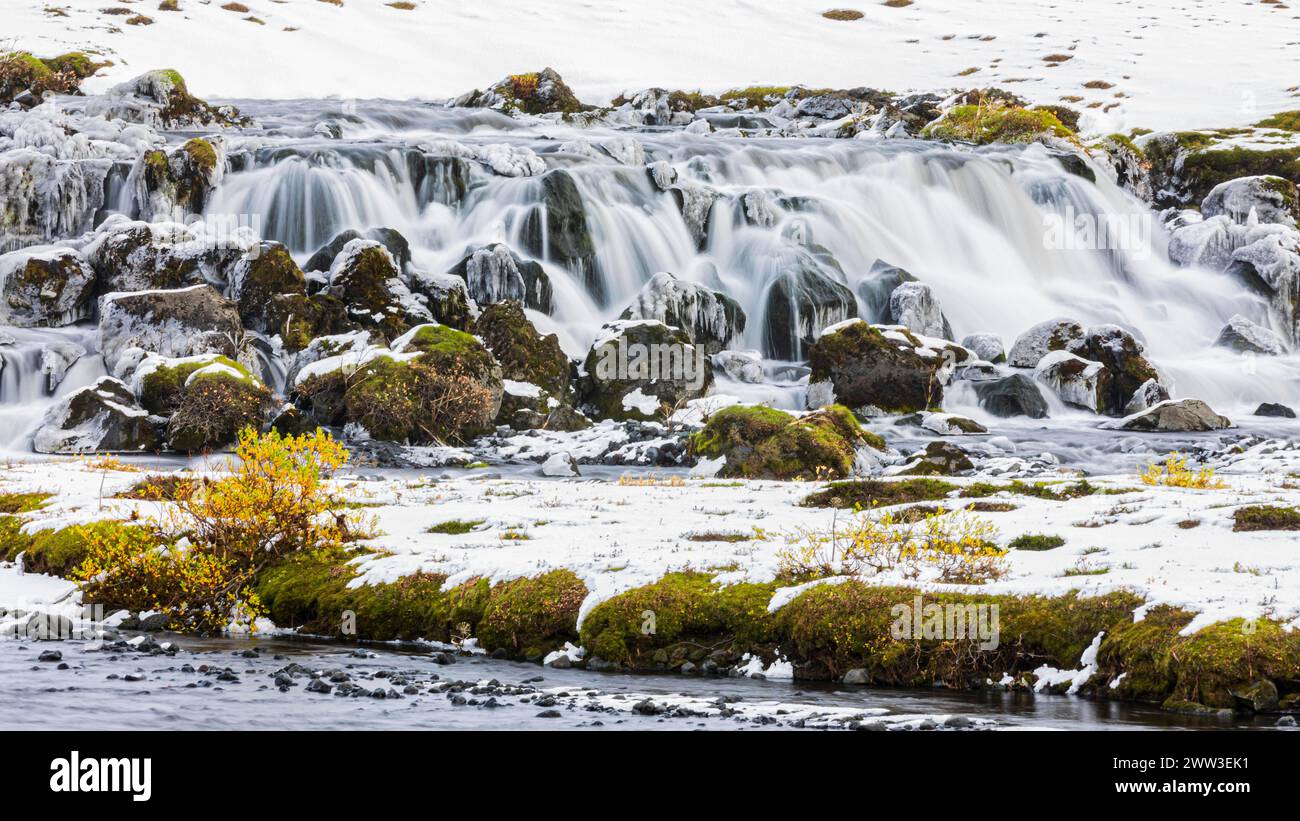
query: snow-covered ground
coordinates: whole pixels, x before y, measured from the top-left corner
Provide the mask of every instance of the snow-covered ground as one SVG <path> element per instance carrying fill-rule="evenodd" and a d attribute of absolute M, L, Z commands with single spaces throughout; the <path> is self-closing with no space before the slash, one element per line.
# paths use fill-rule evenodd
<path fill-rule="evenodd" d="M 858 21 L 834 21 L 820 15 L 833 5 L 822 0 L 601 2 L 566 0 L 416 0 L 410 11 L 392 7 L 390 0 L 246 0 L 247 12 L 226 10 L 218 0 L 180 0 L 180 12 L 159 11 L 154 3 L 115 4 L 112 0 L 4 0 L 4 33 L 16 47 L 44 55 L 75 49 L 96 50 L 116 63 L 85 86 L 93 92 L 152 68 L 173 67 L 187 76 L 192 91 L 204 97 L 288 98 L 325 96 L 441 99 L 490 84 L 506 74 L 552 66 L 590 103 L 603 103 L 624 90 L 656 86 L 711 91 L 760 84 L 845 88 L 863 86 L 900 91 L 998 85 L 1041 103 L 1068 100 L 1086 112 L 1085 128 L 1095 132 L 1252 124 L 1271 113 L 1300 107 L 1297 67 L 1300 63 L 1300 11 L 1285 4 L 1210 0 L 996 0 L 919 0 L 904 8 L 887 7 L 876 0 L 850 0 L 839 7 L 861 11 Z M 115 6 L 153 19 L 150 25 L 126 25 L 127 15 L 105 13 Z"/>
<path fill-rule="evenodd" d="M 673 478 L 633 472 L 619 480 L 509 477 L 487 470 L 450 477 L 409 472 L 398 478 L 339 478 L 339 488 L 376 520 L 381 534 L 368 545 L 381 550 L 360 560 L 359 583 L 388 582 L 418 570 L 449 574 L 449 585 L 480 575 L 497 581 L 569 567 L 592 591 L 581 612 L 621 591 L 652 582 L 671 570 L 712 571 L 722 583 L 772 579 L 788 534 L 802 527 L 826 530 L 849 513 L 797 506 L 819 484 Z M 1088 477 L 1094 484 L 1133 492 L 1057 501 L 1007 495 L 1015 510 L 976 514 L 996 524 L 1002 543 L 1026 533 L 1057 535 L 1067 540 L 1062 547 L 1041 552 L 1011 551 L 1008 577 L 982 587 L 924 585 L 931 590 L 1059 595 L 1075 589 L 1091 594 L 1129 588 L 1144 596 L 1148 606 L 1168 602 L 1201 613 L 1188 630 L 1228 618 L 1269 616 L 1300 626 L 1300 555 L 1295 532 L 1233 532 L 1232 512 L 1245 504 L 1300 504 L 1300 445 L 1266 441 L 1231 458 L 1220 473 L 1225 489 L 1195 490 L 1143 486 L 1134 474 Z M 99 470 L 86 460 L 11 463 L 0 481 L 0 492 L 40 491 L 57 493 L 49 506 L 32 515 L 28 528 L 63 527 L 73 523 L 158 513 L 157 503 L 112 499 L 113 495 L 139 481 L 146 473 Z M 70 584 L 40 576 L 18 576 L 13 566 L 0 568 L 0 607 L 57 600 L 70 590 Z M 462 536 L 428 533 L 428 527 L 452 520 L 482 523 Z M 778 590 L 773 607 L 791 598 Z M 903 581 L 877 576 L 879 583 Z"/>

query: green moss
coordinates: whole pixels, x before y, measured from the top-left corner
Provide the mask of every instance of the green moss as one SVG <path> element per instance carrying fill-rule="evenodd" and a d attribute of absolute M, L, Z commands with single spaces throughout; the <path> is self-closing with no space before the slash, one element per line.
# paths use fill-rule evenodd
<path fill-rule="evenodd" d="M 829 507 L 845 509 L 868 509 L 908 503 L 945 499 L 960 486 L 942 480 L 926 478 L 915 478 L 902 480 L 879 480 L 875 479 L 835 482 L 825 488 L 806 497 L 800 504 L 806 507 Z"/>
<path fill-rule="evenodd" d="M 181 149 L 186 155 L 195 168 L 199 169 L 206 173 L 210 173 L 215 170 L 218 160 L 217 152 L 210 142 L 201 138 L 192 138 L 182 145 Z"/>
<path fill-rule="evenodd" d="M 1234 146 L 1193 152 L 1184 159 L 1181 172 L 1197 192 L 1207 192 L 1218 184 L 1242 177 L 1265 175 L 1277 176 L 1293 181 L 1300 181 L 1300 147 L 1283 148 L 1264 150 Z"/>
<path fill-rule="evenodd" d="M 774 435 L 793 420 L 794 416 L 783 411 L 764 406 L 743 406 L 735 405 L 724 408 L 711 416 L 704 428 L 691 436 L 688 444 L 694 454 L 709 458 L 716 458 L 737 447 L 753 444 Z"/>
<path fill-rule="evenodd" d="M 106 61 L 97 61 L 83 52 L 68 52 L 42 61 L 52 72 L 72 77 L 79 81 L 90 77 L 101 68 L 112 64 Z"/>
<path fill-rule="evenodd" d="M 1281 112 L 1256 123 L 1256 127 L 1265 128 L 1272 128 L 1290 131 L 1300 131 L 1300 110 L 1292 111 Z"/>
<path fill-rule="evenodd" d="M 722 103 L 737 103 L 746 108 L 763 109 L 768 107 L 788 93 L 792 87 L 784 86 L 752 86 L 747 88 L 728 90 L 721 94 L 719 98 Z"/>
<path fill-rule="evenodd" d="M 952 108 L 937 122 L 923 130 L 923 137 L 930 139 L 967 141 L 982 145 L 994 143 L 1022 143 L 1033 142 L 1046 135 L 1064 138 L 1073 138 L 1073 132 L 1050 110 L 992 106 L 963 105 Z"/>
<path fill-rule="evenodd" d="M 34 493 L 0 493 L 0 514 L 17 514 L 33 512 L 42 508 L 54 494 L 32 492 Z"/>
<path fill-rule="evenodd" d="M 569 361 L 559 344 L 558 337 L 553 334 L 541 335 L 529 320 L 519 302 L 507 301 L 493 304 L 484 311 L 475 324 L 475 332 L 501 364 L 503 378 L 535 384 L 554 396 L 563 397 L 569 393 L 570 370 Z"/>
<path fill-rule="evenodd" d="M 271 394 L 265 387 L 247 375 L 219 372 L 196 375 L 184 389 L 180 402 L 168 422 L 166 432 L 168 447 L 179 452 L 196 453 L 232 444 L 245 427 L 261 429 L 264 413 L 270 406 Z"/>
<path fill-rule="evenodd" d="M 1039 534 L 1025 534 L 1011 540 L 1008 544 L 1008 548 L 1017 550 L 1040 551 L 1055 549 L 1064 545 L 1067 541 L 1060 536 Z"/>
<path fill-rule="evenodd" d="M 0 560 L 15 562 L 19 554 L 23 554 L 25 571 L 66 577 L 84 560 L 87 549 L 86 532 L 104 537 L 113 531 L 127 529 L 137 532 L 144 532 L 143 528 L 118 521 L 101 521 L 86 525 L 75 525 L 57 529 L 38 530 L 30 534 L 21 532 L 25 520 L 18 516 L 0 516 Z"/>
<path fill-rule="evenodd" d="M 775 588 L 774 584 L 741 584 L 721 588 L 709 574 L 694 572 L 669 573 L 656 583 L 622 593 L 597 605 L 587 616 L 581 627 L 582 643 L 590 655 L 636 667 L 650 667 L 654 651 L 680 647 L 682 652 L 665 656 L 676 664 L 703 659 L 711 649 L 730 643 L 736 653 L 756 651 L 772 642 L 774 618 L 767 611 L 767 605 Z"/>
<path fill-rule="evenodd" d="M 1264 505 L 1257 505 L 1237 509 L 1233 514 L 1234 522 L 1233 531 L 1291 531 L 1300 530 L 1300 511 L 1293 507 L 1284 507 Z"/>
<path fill-rule="evenodd" d="M 462 535 L 473 531 L 483 524 L 485 520 L 448 520 L 429 527 L 426 532 L 434 534 L 455 535 Z"/>
<path fill-rule="evenodd" d="M 563 643 L 578 638 L 576 627 L 579 609 L 588 593 L 587 586 L 569 570 L 559 569 L 534 578 L 525 578 L 502 583 L 493 587 L 476 634 L 482 644 L 493 649 L 504 648 L 514 657 L 532 659 L 540 657 Z"/>
<path fill-rule="evenodd" d="M 817 479 L 843 477 L 851 472 L 856 454 L 856 447 L 865 442 L 881 450 L 885 447 L 882 439 L 863 430 L 851 412 L 841 406 L 831 406 L 801 417 L 762 406 L 746 407 L 732 406 L 714 414 L 704 428 L 688 438 L 688 447 L 693 454 L 708 458 L 726 456 L 727 460 L 718 474 L 725 477 L 780 479 Z"/>

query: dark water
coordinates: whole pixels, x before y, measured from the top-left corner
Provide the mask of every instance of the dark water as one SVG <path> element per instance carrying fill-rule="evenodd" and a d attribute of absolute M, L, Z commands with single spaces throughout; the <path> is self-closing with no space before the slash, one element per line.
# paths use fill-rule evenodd
<path fill-rule="evenodd" d="M 928 717 L 940 729 L 970 724 L 979 729 L 1087 729 L 1260 728 L 1272 725 L 1272 719 L 1198 719 L 1166 714 L 1151 707 L 1100 702 L 1069 696 L 910 690 L 853 689 L 780 681 L 589 673 L 462 655 L 449 664 L 430 648 L 353 647 L 297 640 L 199 640 L 163 635 L 177 650 L 163 655 L 104 648 L 85 642 L 31 643 L 0 641 L 0 728 L 94 730 L 145 729 L 465 729 L 782 729 L 803 726 L 841 728 L 874 723 L 914 728 Z M 311 676 L 299 673 L 285 692 L 276 687 L 275 673 L 293 664 L 309 670 L 332 671 L 368 691 L 382 690 L 391 697 L 347 696 L 307 692 Z M 41 651 L 59 650 L 65 670 L 55 661 L 37 661 Z M 632 708 L 648 700 L 652 710 L 668 710 L 668 714 L 643 715 Z M 242 656 L 256 647 L 256 659 Z"/>

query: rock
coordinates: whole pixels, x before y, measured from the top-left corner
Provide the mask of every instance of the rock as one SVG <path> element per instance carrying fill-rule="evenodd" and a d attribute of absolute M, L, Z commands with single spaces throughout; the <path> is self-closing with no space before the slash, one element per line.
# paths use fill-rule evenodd
<path fill-rule="evenodd" d="M 689 180 L 683 180 L 672 185 L 668 189 L 698 250 L 702 250 L 706 247 L 715 204 L 722 198 L 721 194 L 711 187 Z"/>
<path fill-rule="evenodd" d="M 482 307 L 509 300 L 519 301 L 529 308 L 548 314 L 554 311 L 552 287 L 548 277 L 539 263 L 522 259 L 505 245 L 497 243 L 473 250 L 449 272 L 465 281 L 469 295 Z"/>
<path fill-rule="evenodd" d="M 170 622 L 170 617 L 163 613 L 152 613 L 147 615 L 141 615 L 139 619 L 139 624 L 137 629 L 144 632 L 158 632 L 164 630 Z"/>
<path fill-rule="evenodd" d="M 46 389 L 49 394 L 53 394 L 66 376 L 68 369 L 88 353 L 86 349 L 80 345 L 70 342 L 55 341 L 41 346 L 41 372 L 46 378 Z M 0 372 L 4 367 L 0 365 Z"/>
<path fill-rule="evenodd" d="M 1036 419 L 1048 417 L 1048 407 L 1036 382 L 1024 374 L 1019 373 L 997 380 L 975 382 L 973 386 L 981 407 L 988 412 L 999 417 L 1025 416 Z"/>
<path fill-rule="evenodd" d="M 891 296 L 902 284 L 918 282 L 916 277 L 902 268 L 877 259 L 873 263 L 866 276 L 858 287 L 858 291 L 865 306 L 864 318 L 875 324 L 887 324 L 893 322 L 890 308 Z"/>
<path fill-rule="evenodd" d="M 1102 325 L 1088 328 L 1083 338 L 1070 343 L 1068 350 L 1082 358 L 1102 364 L 1111 375 L 1102 387 L 1102 403 L 1098 412 L 1120 416 L 1137 390 L 1149 380 L 1159 381 L 1159 374 L 1151 363 L 1142 355 L 1144 348 L 1131 333 L 1115 325 Z"/>
<path fill-rule="evenodd" d="M 62 655 L 61 651 L 51 650 L 41 652 L 38 657 L 38 662 L 57 662 L 62 661 Z"/>
<path fill-rule="evenodd" d="M 929 285 L 919 282 L 903 282 L 891 293 L 889 303 L 890 324 L 903 325 L 917 334 L 951 340 L 953 335 L 952 330 L 947 320 L 943 315 L 937 298 Z"/>
<path fill-rule="evenodd" d="M 1269 329 L 1255 323 L 1238 314 L 1231 317 L 1222 330 L 1215 344 L 1239 352 L 1247 352 L 1272 356 L 1281 356 L 1287 353 L 1288 345 L 1282 337 Z"/>
<path fill-rule="evenodd" d="M 1204 402 L 1194 399 L 1181 399 L 1161 402 L 1145 410 L 1122 419 L 1104 423 L 1101 427 L 1108 429 L 1150 432 L 1199 432 L 1224 429 L 1232 426 L 1231 421 L 1215 412 Z"/>
<path fill-rule="evenodd" d="M 464 331 L 471 330 L 477 310 L 469 291 L 465 280 L 453 274 L 437 274 L 414 270 L 410 272 L 409 287 L 424 303 L 435 322 Z"/>
<path fill-rule="evenodd" d="M 176 290 L 108 294 L 99 300 L 99 346 L 109 372 L 115 372 L 120 359 L 129 348 L 138 348 L 167 357 L 182 357 L 210 353 L 236 358 L 235 341 L 243 337 L 243 328 L 236 305 L 205 284 Z"/>
<path fill-rule="evenodd" d="M 228 360 L 214 362 L 195 369 L 184 378 L 178 403 L 167 424 L 166 435 L 168 447 L 179 452 L 196 453 L 228 446 L 235 442 L 240 431 L 247 427 L 259 430 L 275 409 L 270 391 L 240 365 Z"/>
<path fill-rule="evenodd" d="M 48 409 L 33 438 L 33 448 L 37 453 L 58 454 L 75 454 L 99 452 L 144 452 L 156 450 L 159 444 L 158 437 L 148 412 L 139 406 L 133 393 L 124 383 L 110 377 L 102 377 L 93 385 L 69 394 Z"/>
<path fill-rule="evenodd" d="M 0 255 L 0 323 L 21 327 L 53 327 L 69 325 L 90 316 L 95 278 L 94 271 L 82 255 L 73 249 L 45 246 L 27 248 Z"/>
<path fill-rule="evenodd" d="M 1082 325 L 1074 320 L 1058 318 L 1037 324 L 1017 337 L 1007 357 L 1007 363 L 1013 367 L 1028 368 L 1035 368 L 1041 359 L 1050 351 L 1069 350 L 1073 344 L 1083 340 L 1086 334 Z"/>
<path fill-rule="evenodd" d="M 947 436 L 988 434 L 988 429 L 974 420 L 955 414 L 922 412 L 921 417 L 921 427 L 934 433 Z"/>
<path fill-rule="evenodd" d="M 774 263 L 778 274 L 768 282 L 763 298 L 763 353 L 770 358 L 793 361 L 806 358 L 806 353 L 825 329 L 857 315 L 857 302 L 852 292 L 844 283 L 844 274 L 828 252 L 800 247 L 782 254 Z"/>
<path fill-rule="evenodd" d="M 1097 413 L 1103 413 L 1107 408 L 1106 402 L 1111 390 L 1111 372 L 1100 363 L 1088 360 L 1063 350 L 1054 350 L 1042 357 L 1035 370 L 1035 378 L 1049 387 L 1065 403 Z"/>
<path fill-rule="evenodd" d="M 1267 679 L 1261 679 L 1240 690 L 1232 690 L 1231 694 L 1238 710 L 1253 713 L 1271 712 L 1278 710 L 1279 700 L 1279 693 L 1275 684 Z"/>
<path fill-rule="evenodd" d="M 240 318 L 245 328 L 272 335 L 279 334 L 287 338 L 295 335 L 285 326 L 304 317 L 293 315 L 295 307 L 303 314 L 302 304 L 307 300 L 305 276 L 282 243 L 261 242 L 240 258 L 231 269 L 229 290 L 238 307 Z M 295 348 L 304 347 L 316 334 L 316 327 L 303 330 Z"/>
<path fill-rule="evenodd" d="M 1231 252 L 1231 259 L 1224 272 L 1241 281 L 1249 288 L 1267 299 L 1275 318 L 1274 326 L 1283 330 L 1283 334 L 1293 346 L 1300 342 L 1300 231 L 1277 225 L 1262 225 L 1245 229 L 1243 234 L 1237 241 L 1241 245 Z"/>
<path fill-rule="evenodd" d="M 427 307 L 415 298 L 401 277 L 396 261 L 386 247 L 374 240 L 354 239 L 345 244 L 333 262 L 329 274 L 329 292 L 345 305 L 348 317 L 360 327 L 374 330 L 390 340 L 402 335 L 412 327 L 429 322 L 432 317 Z"/>
<path fill-rule="evenodd" d="M 738 302 L 723 293 L 709 289 L 696 283 L 679 280 L 671 273 L 659 272 L 650 279 L 623 313 L 621 319 L 646 319 L 655 320 L 684 331 L 690 341 L 703 349 L 706 354 L 714 354 L 730 346 L 733 341 L 741 336 L 745 328 L 746 317 Z"/>
<path fill-rule="evenodd" d="M 862 320 L 850 320 L 826 329 L 809 353 L 810 373 L 809 402 L 835 401 L 854 409 L 873 408 L 892 413 L 914 412 L 940 406 L 943 398 L 943 385 L 955 362 L 970 356 L 956 345 L 942 350 L 928 347 L 927 342 L 904 328 L 893 326 L 873 326 Z M 829 385 L 829 390 L 816 387 L 820 384 Z"/>
<path fill-rule="evenodd" d="M 570 364 L 555 334 L 540 334 L 517 301 L 492 304 L 479 318 L 475 327 L 476 334 L 501 365 L 502 378 L 536 385 L 555 397 L 565 398 L 569 392 Z"/>
<path fill-rule="evenodd" d="M 1170 398 L 1168 390 L 1155 379 L 1150 379 L 1145 382 L 1135 391 L 1124 409 L 1124 415 L 1132 415 L 1153 406 Z"/>
<path fill-rule="evenodd" d="M 1207 218 L 1223 215 L 1240 224 L 1247 224 L 1253 215 L 1260 223 L 1277 223 L 1295 227 L 1300 219 L 1300 195 L 1294 182 L 1278 176 L 1263 175 L 1237 178 L 1215 186 L 1201 203 L 1201 213 Z"/>
<path fill-rule="evenodd" d="M 1275 403 L 1263 403 L 1258 406 L 1253 415 L 1261 417 L 1290 418 L 1296 418 L 1297 414 L 1294 410 L 1287 406 Z"/>
<path fill-rule="evenodd" d="M 406 272 L 411 262 L 411 253 L 409 243 L 401 233 L 392 228 L 374 228 L 361 232 L 350 229 L 340 233 L 318 249 L 308 260 L 302 270 L 309 271 L 329 272 L 335 260 L 349 242 L 356 239 L 366 239 L 377 242 L 384 246 L 393 258 L 400 272 Z"/>
<path fill-rule="evenodd" d="M 711 363 L 699 347 L 692 345 L 684 332 L 653 320 L 619 320 L 604 324 L 585 361 L 585 378 L 582 383 L 582 399 L 598 419 L 651 421 L 659 418 L 666 408 L 675 409 L 706 393 L 713 380 Z"/>
<path fill-rule="evenodd" d="M 961 345 L 970 350 L 978 359 L 995 364 L 1007 362 L 1007 358 L 1001 338 L 996 335 L 987 333 L 969 334 L 961 340 Z"/>
<path fill-rule="evenodd" d="M 872 682 L 869 673 L 863 668 L 854 668 L 847 671 L 842 678 L 842 683 L 848 685 L 868 685 Z"/>
<path fill-rule="evenodd" d="M 219 184 L 224 174 L 225 162 L 223 140 L 215 138 L 192 138 L 169 153 L 163 149 L 153 149 L 146 151 L 139 157 L 128 178 L 128 183 L 135 191 L 138 218 L 151 221 L 160 218 L 176 218 L 183 214 L 202 214 L 211 193 Z"/>
<path fill-rule="evenodd" d="M 519 113 L 532 115 L 551 114 L 562 114 L 571 115 L 588 109 L 577 98 L 558 73 L 548 67 L 539 72 L 511 75 L 498 82 L 485 92 L 475 90 L 456 99 L 455 105 L 469 107 L 487 107 L 511 114 Z"/>
<path fill-rule="evenodd" d="M 728 351 L 720 351 L 711 358 L 716 372 L 719 368 L 730 378 L 737 381 L 750 384 L 761 384 L 764 380 L 764 373 L 762 359 L 757 351 Z"/>
<path fill-rule="evenodd" d="M 883 440 L 864 431 L 846 407 L 833 405 L 800 417 L 767 407 L 734 405 L 724 408 L 711 416 L 704 428 L 690 437 L 687 448 L 694 456 L 711 459 L 726 458 L 717 475 L 723 477 L 788 480 L 843 478 L 854 472 L 859 448 L 868 445 L 878 450 L 884 450 Z"/>
<path fill-rule="evenodd" d="M 924 450 L 913 455 L 914 462 L 910 462 L 900 473 L 904 475 L 924 476 L 929 475 L 955 475 L 965 473 L 974 469 L 974 465 L 965 451 L 956 445 L 942 440 L 937 440 L 929 443 Z"/>
<path fill-rule="evenodd" d="M 578 276 L 597 304 L 603 304 L 606 297 L 603 280 L 597 268 L 595 249 L 587 224 L 587 215 L 578 187 L 568 171 L 558 169 L 546 173 L 541 179 L 541 202 L 528 211 L 521 228 L 520 237 L 526 251 L 532 256 L 552 261 L 567 268 Z"/>
<path fill-rule="evenodd" d="M 87 113 L 147 125 L 156 129 L 184 129 L 210 125 L 227 126 L 245 125 L 249 123 L 233 106 L 213 106 L 190 94 L 184 80 L 178 72 L 168 69 L 148 71 L 130 80 L 112 87 L 103 98 L 91 98 L 92 102 L 87 106 Z"/>
<path fill-rule="evenodd" d="M 541 470 L 542 475 L 550 477 L 575 477 L 580 475 L 577 463 L 573 456 L 567 451 L 553 453 L 542 465 Z"/>
<path fill-rule="evenodd" d="M 228 280 L 230 270 L 256 243 L 249 232 L 237 231 L 214 239 L 194 228 L 179 223 L 134 221 L 115 215 L 103 223 L 82 251 L 95 271 L 101 292 L 114 292 L 176 289 L 204 283 L 222 287 Z"/>

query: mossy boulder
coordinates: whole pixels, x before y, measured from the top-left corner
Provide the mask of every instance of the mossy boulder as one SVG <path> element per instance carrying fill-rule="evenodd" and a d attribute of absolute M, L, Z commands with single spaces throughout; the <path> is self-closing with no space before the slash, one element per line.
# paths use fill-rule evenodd
<path fill-rule="evenodd" d="M 578 640 L 577 615 L 589 589 L 571 570 L 560 569 L 532 578 L 524 578 L 501 583 L 493 587 L 477 630 L 477 637 L 485 647 L 506 650 L 513 658 L 538 659 L 565 642 Z"/>
<path fill-rule="evenodd" d="M 224 158 L 216 143 L 206 138 L 192 138 L 170 152 L 160 149 L 147 150 L 137 161 L 131 175 L 147 195 L 142 208 L 142 219 L 169 215 L 177 208 L 189 214 L 201 214 L 212 191 L 220 180 L 223 172 Z"/>
<path fill-rule="evenodd" d="M 70 52 L 50 58 L 43 59 L 22 51 L 14 51 L 0 54 L 0 106 L 16 101 L 27 106 L 39 104 L 46 93 L 71 94 L 78 93 L 81 82 L 109 63 L 96 62 L 83 52 Z"/>
<path fill-rule="evenodd" d="M 691 342 L 702 347 L 706 354 L 715 354 L 728 347 L 744 333 L 746 317 L 738 302 L 727 295 L 696 283 L 680 280 L 669 272 L 659 272 L 649 280 L 621 315 L 621 319 L 652 319 L 684 331 Z"/>
<path fill-rule="evenodd" d="M 685 404 L 688 400 L 704 396 L 713 382 L 712 364 L 701 349 L 691 343 L 683 331 L 652 320 L 618 320 L 604 325 L 585 360 L 585 375 L 580 384 L 581 400 L 596 418 L 605 419 L 651 421 Z"/>
<path fill-rule="evenodd" d="M 295 308 L 308 314 L 305 276 L 284 246 L 279 243 L 263 241 L 249 250 L 233 268 L 230 279 L 230 289 L 238 307 L 241 320 L 246 328 L 269 334 L 280 333 L 294 338 L 298 335 L 285 328 L 285 323 L 294 323 L 293 312 Z"/>
<path fill-rule="evenodd" d="M 504 244 L 495 243 L 472 251 L 451 269 L 450 274 L 464 280 L 469 295 L 479 306 L 488 306 L 505 301 L 520 301 L 528 308 L 549 314 L 554 310 L 552 287 L 549 278 L 539 263 L 521 258 Z"/>
<path fill-rule="evenodd" d="M 97 289 L 102 293 L 176 289 L 213 282 L 225 282 L 251 244 L 240 241 L 202 241 L 180 223 L 134 221 L 111 216 L 97 231 L 95 237 L 82 250 L 97 276 Z"/>
<path fill-rule="evenodd" d="M 1285 224 L 1293 227 L 1300 221 L 1300 193 L 1295 182 L 1278 176 L 1265 175 L 1233 179 L 1215 186 L 1201 203 L 1201 213 L 1206 219 L 1223 214 L 1237 223 L 1244 225 L 1248 223 L 1252 215 L 1260 222 Z"/>
<path fill-rule="evenodd" d="M 340 232 L 327 243 L 315 251 L 304 266 L 303 270 L 329 272 L 334 261 L 348 243 L 356 239 L 367 239 L 380 243 L 390 252 L 400 272 L 406 271 L 411 261 L 411 253 L 409 243 L 401 233 L 392 228 L 372 228 L 363 232 L 351 229 Z"/>
<path fill-rule="evenodd" d="M 555 334 L 542 334 L 537 331 L 518 302 L 509 301 L 492 304 L 480 316 L 475 326 L 476 334 L 500 364 L 503 378 L 536 385 L 555 397 L 562 398 L 569 394 L 570 364 Z"/>
<path fill-rule="evenodd" d="M 453 274 L 439 274 L 412 270 L 409 281 L 410 288 L 425 304 L 434 322 L 467 332 L 473 328 L 478 307 L 470 294 L 465 280 Z"/>
<path fill-rule="evenodd" d="M 95 275 L 91 266 L 80 253 L 70 248 L 40 247 L 23 249 L 0 255 L 0 323 L 21 327 L 54 327 L 68 325 L 89 317 L 93 306 Z"/>
<path fill-rule="evenodd" d="M 415 299 L 403 279 L 394 257 L 382 244 L 373 240 L 355 239 L 348 242 L 332 263 L 329 275 L 329 292 L 346 306 L 349 317 L 357 326 L 375 331 L 390 340 L 402 335 L 413 326 L 428 322 L 433 318 L 424 304 Z"/>
<path fill-rule="evenodd" d="M 33 449 L 38 453 L 61 454 L 75 454 L 99 452 L 148 452 L 158 449 L 160 442 L 155 425 L 148 412 L 138 404 L 130 388 L 118 380 L 103 376 L 95 384 L 76 391 L 62 398 L 47 411 L 33 438 Z"/>
<path fill-rule="evenodd" d="M 548 67 L 540 71 L 509 75 L 484 92 L 475 90 L 457 98 L 457 105 L 472 107 L 490 107 L 510 114 L 519 113 L 534 115 L 557 114 L 568 116 L 587 110 L 591 107 L 581 103 L 557 72 Z"/>
<path fill-rule="evenodd" d="M 718 476 L 759 479 L 796 480 L 843 478 L 852 473 L 859 447 L 869 446 L 882 451 L 886 445 L 879 437 L 863 430 L 851 413 L 843 406 L 831 406 L 800 417 L 763 406 L 730 406 L 712 415 L 705 427 L 690 437 L 688 447 L 692 454 L 704 458 L 727 457 Z"/>
<path fill-rule="evenodd" d="M 237 369 L 219 361 L 193 371 L 186 379 L 179 403 L 167 423 L 166 434 L 168 447 L 179 452 L 193 453 L 225 447 L 235 442 L 240 431 L 247 427 L 260 430 L 274 407 L 270 391 L 241 368 Z"/>
<path fill-rule="evenodd" d="M 1181 207 L 1202 202 L 1218 185 L 1243 177 L 1266 176 L 1278 177 L 1293 183 L 1300 183 L 1300 144 L 1292 143 L 1269 148 L 1258 142 L 1246 146 L 1231 140 L 1236 134 L 1211 131 L 1187 131 L 1148 135 L 1138 142 L 1149 164 L 1155 206 L 1160 207 Z"/>
<path fill-rule="evenodd" d="M 231 106 L 213 106 L 190 93 L 184 79 L 177 71 L 169 68 L 149 71 L 110 89 L 103 102 L 91 113 L 103 113 L 110 118 L 121 119 L 165 129 L 188 129 L 203 126 L 221 126 L 230 127 L 247 125 L 250 121 Z"/>
<path fill-rule="evenodd" d="M 241 380 L 256 381 L 245 366 L 226 356 L 218 354 L 207 354 L 177 359 L 157 357 L 147 359 L 138 366 L 134 374 L 134 379 L 138 387 L 140 405 L 152 414 L 160 416 L 170 416 L 180 406 L 189 378 L 198 371 L 210 367 L 213 374 L 223 370 Z"/>
<path fill-rule="evenodd" d="M 1101 399 L 1101 412 L 1111 415 L 1123 415 L 1134 395 L 1146 382 L 1153 381 L 1159 384 L 1160 374 L 1144 354 L 1144 347 L 1128 330 L 1112 325 L 1089 327 L 1083 337 L 1070 343 L 1067 350 L 1089 361 L 1099 362 L 1110 374 Z"/>
<path fill-rule="evenodd" d="M 969 353 L 955 344 L 933 349 L 905 327 L 875 326 L 861 320 L 854 320 L 826 329 L 810 351 L 810 403 L 830 400 L 854 409 L 873 408 L 892 413 L 914 412 L 938 407 L 942 404 L 944 383 L 953 366 L 969 358 Z"/>

